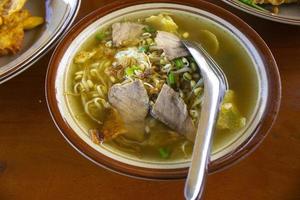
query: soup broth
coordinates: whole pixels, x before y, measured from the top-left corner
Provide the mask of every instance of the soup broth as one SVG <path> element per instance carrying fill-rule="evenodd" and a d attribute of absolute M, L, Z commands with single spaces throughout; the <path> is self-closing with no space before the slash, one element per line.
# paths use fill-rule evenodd
<path fill-rule="evenodd" d="M 143 29 L 144 33 L 150 33 L 153 45 L 149 44 L 144 47 L 148 48 L 155 45 L 155 38 L 160 30 L 153 21 L 147 19 L 152 16 L 162 16 L 174 22 L 178 28 L 173 32 L 172 27 L 167 30 L 161 30 L 174 34 L 179 37 L 200 43 L 207 50 L 220 66 L 225 73 L 229 82 L 230 89 L 234 94 L 234 102 L 230 101 L 238 111 L 238 115 L 245 124 L 236 128 L 216 128 L 212 149 L 213 153 L 223 149 L 239 137 L 242 133 L 243 128 L 246 127 L 255 107 L 258 96 L 258 82 L 256 73 L 251 59 L 244 48 L 228 33 L 224 31 L 214 24 L 189 15 L 178 13 L 169 12 L 167 13 L 153 13 L 143 16 L 133 17 L 125 19 L 121 22 L 128 22 L 142 24 L 146 26 L 148 30 Z M 131 44 L 120 47 L 114 47 L 111 37 L 112 23 L 100 29 L 85 42 L 78 53 L 77 57 L 82 52 L 89 52 L 84 55 L 90 57 L 85 61 L 78 64 L 75 57 L 66 77 L 66 96 L 71 112 L 76 120 L 88 135 L 91 130 L 102 133 L 104 120 L 112 120 L 106 116 L 115 117 L 107 109 L 112 106 L 109 101 L 107 91 L 106 91 L 103 98 L 106 102 L 102 102 L 102 100 L 91 102 L 92 106 L 87 108 L 86 105 L 93 97 L 88 97 L 86 99 L 74 92 L 78 79 L 82 78 L 84 70 L 96 63 L 104 68 L 113 68 L 116 61 L 116 56 L 120 51 L 124 51 L 133 46 L 138 46 L 140 51 L 140 41 L 134 45 Z M 130 134 L 121 134 L 111 138 L 99 144 L 110 151 L 120 153 L 125 156 L 133 158 L 141 159 L 145 161 L 167 161 L 185 160 L 190 158 L 193 146 L 193 142 L 158 119 L 155 119 L 149 112 L 143 122 L 143 131 L 138 133 Z M 114 85 L 132 79 L 126 75 L 133 72 L 135 73 L 141 69 L 135 69 L 133 65 L 124 67 L 123 72 L 127 78 L 118 80 L 112 80 L 105 70 L 99 71 L 102 80 L 95 79 L 91 78 L 91 82 L 86 82 L 86 88 L 92 88 L 102 81 L 107 83 L 108 91 Z M 88 55 L 95 49 L 99 48 L 100 43 L 105 48 L 112 48 L 113 52 L 107 56 Z M 179 94 L 180 90 L 170 83 L 170 74 L 172 71 L 166 73 L 165 83 L 171 87 Z M 99 103 L 99 109 L 93 113 L 87 114 L 87 109 L 96 109 Z M 187 56 L 185 56 L 189 62 L 189 68 L 194 60 Z M 192 118 L 195 128 L 199 117 Z M 201 76 L 197 78 L 192 77 L 191 80 L 197 82 L 201 80 Z M 147 49 L 142 49 L 146 55 L 150 54 L 151 50 Z M 170 61 L 175 67 L 178 57 L 174 61 Z M 201 109 L 201 104 L 199 104 L 197 112 L 200 113 Z M 159 90 L 153 101 L 155 101 L 160 92 Z M 150 96 L 150 104 L 152 100 L 147 87 L 148 96 Z M 99 86 L 95 96 L 99 95 Z M 98 134 L 95 142 L 100 139 Z M 144 135 L 140 139 L 137 135 Z M 127 120 L 119 116 L 121 120 Z M 116 124 L 110 128 L 116 128 Z M 184 78 L 184 74 L 179 74 Z"/>

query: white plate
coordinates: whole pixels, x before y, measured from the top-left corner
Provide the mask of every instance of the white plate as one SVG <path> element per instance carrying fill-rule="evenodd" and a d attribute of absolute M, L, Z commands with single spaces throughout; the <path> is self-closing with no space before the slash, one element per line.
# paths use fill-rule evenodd
<path fill-rule="evenodd" d="M 79 9 L 81 0 L 52 0 L 40 1 L 30 0 L 26 3 L 25 8 L 27 9 L 34 15 L 38 16 L 42 16 L 45 18 L 45 22 L 43 26 L 25 32 L 25 37 L 22 50 L 15 55 L 8 56 L 4 56 L 0 57 L 0 84 L 6 81 L 19 74 L 29 67 L 33 64 L 53 46 L 66 31 L 70 27 L 76 16 Z"/>
<path fill-rule="evenodd" d="M 270 12 L 262 11 L 259 10 L 247 5 L 243 3 L 238 0 L 221 0 L 224 2 L 236 8 L 246 12 L 253 15 L 269 20 L 275 21 L 277 22 L 295 25 L 300 25 L 300 4 L 295 3 L 291 4 L 284 4 L 279 6 L 279 8 L 280 12 L 278 14 L 274 14 Z M 267 5 L 263 7 L 270 8 L 271 8 L 271 5 Z"/>

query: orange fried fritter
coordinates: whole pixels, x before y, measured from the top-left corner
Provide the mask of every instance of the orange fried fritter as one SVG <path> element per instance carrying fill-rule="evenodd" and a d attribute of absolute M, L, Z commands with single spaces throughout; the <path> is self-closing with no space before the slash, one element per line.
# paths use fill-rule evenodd
<path fill-rule="evenodd" d="M 43 18 L 31 16 L 30 12 L 27 10 L 21 10 L 27 0 L 1 0 L 0 3 L 0 56 L 5 55 L 11 54 L 15 54 L 21 49 L 24 37 L 24 30 L 32 29 L 44 22 Z"/>
<path fill-rule="evenodd" d="M 12 28 L 6 29 L 0 29 L 0 56 L 2 55 L 15 54 L 21 49 L 24 37 L 24 32 L 22 27 L 21 26 L 17 26 Z"/>
<path fill-rule="evenodd" d="M 2 24 L 0 27 L 0 55 L 15 54 L 21 49 L 24 37 L 24 32 L 22 22 L 23 21 L 30 16 L 30 12 L 26 10 L 22 10 L 14 13 L 10 15 L 2 16 Z"/>

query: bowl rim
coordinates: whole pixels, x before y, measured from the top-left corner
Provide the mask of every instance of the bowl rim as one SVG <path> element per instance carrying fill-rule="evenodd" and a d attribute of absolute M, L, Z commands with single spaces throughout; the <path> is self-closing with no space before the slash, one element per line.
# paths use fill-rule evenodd
<path fill-rule="evenodd" d="M 255 149 L 263 140 L 272 126 L 279 110 L 281 98 L 281 84 L 280 77 L 276 62 L 269 48 L 260 36 L 248 25 L 235 15 L 214 4 L 200 0 L 191 0 L 183 2 L 176 0 L 141 0 L 134 2 L 126 0 L 121 2 L 114 2 L 97 9 L 79 21 L 65 36 L 59 43 L 54 52 L 49 63 L 45 83 L 45 91 L 48 108 L 52 118 L 55 124 L 62 135 L 76 150 L 84 156 L 98 165 L 111 170 L 128 176 L 149 179 L 174 179 L 185 178 L 189 168 L 167 169 L 152 169 L 134 166 L 119 162 L 103 155 L 84 142 L 71 128 L 65 121 L 59 110 L 56 97 L 55 80 L 59 63 L 69 45 L 74 38 L 89 25 L 103 16 L 120 9 L 136 5 L 147 3 L 171 3 L 194 7 L 207 11 L 218 16 L 232 24 L 244 33 L 256 48 L 260 55 L 265 55 L 261 57 L 265 64 L 268 83 L 268 95 L 267 104 L 264 113 L 260 122 L 255 130 L 238 148 L 222 157 L 210 163 L 208 170 L 210 174 L 225 168 L 231 165 L 237 161 L 243 158 Z"/>
<path fill-rule="evenodd" d="M 36 49 L 31 53 L 31 57 L 24 58 L 21 62 L 16 63 L 16 65 L 10 68 L 1 74 L 0 75 L 0 84 L 2 84 L 7 81 L 22 73 L 23 72 L 34 64 L 47 53 L 55 46 L 68 30 L 72 25 L 76 18 L 80 8 L 81 4 L 81 0 L 70 0 L 72 1 L 67 1 L 69 5 L 70 9 L 70 13 L 68 15 L 66 19 L 61 26 L 56 32 L 56 33 L 51 36 L 47 41 L 43 43 Z M 31 50 L 31 46 L 28 50 L 23 53 L 23 54 Z M 7 64 L 3 66 L 3 67 L 10 64 L 11 63 L 15 61 L 12 61 Z M 36 43 L 31 45 L 32 46 Z"/>

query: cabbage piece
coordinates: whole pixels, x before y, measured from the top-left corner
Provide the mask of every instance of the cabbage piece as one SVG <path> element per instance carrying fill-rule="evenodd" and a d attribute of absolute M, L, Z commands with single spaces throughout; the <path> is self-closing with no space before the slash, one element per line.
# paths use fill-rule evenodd
<path fill-rule="evenodd" d="M 234 102 L 235 95 L 233 91 L 231 90 L 229 90 L 226 94 L 223 101 L 222 105 L 220 109 L 219 117 L 217 123 L 217 127 L 218 129 L 227 130 L 236 130 L 244 127 L 246 123 L 246 118 L 241 116 L 241 115 L 236 106 Z"/>
<path fill-rule="evenodd" d="M 168 131 L 168 129 L 167 128 L 163 128 L 159 130 L 153 130 L 149 136 L 146 141 L 146 145 L 154 147 L 161 147 L 169 145 L 177 141 L 181 138 L 179 134 L 175 132 L 171 133 L 173 134 L 167 132 Z M 163 133 L 164 129 L 166 132 L 164 132 Z"/>
<path fill-rule="evenodd" d="M 156 16 L 154 15 L 149 17 L 145 19 L 146 23 L 147 23 L 151 26 L 157 30 L 158 30 L 175 33 L 177 32 L 178 27 L 177 25 L 170 16 L 164 14 L 160 14 Z"/>
<path fill-rule="evenodd" d="M 201 30 L 199 33 L 199 37 L 201 40 L 201 44 L 204 48 L 209 53 L 213 55 L 217 54 L 220 48 L 220 45 L 218 39 L 215 34 L 210 31 L 206 30 Z"/>

